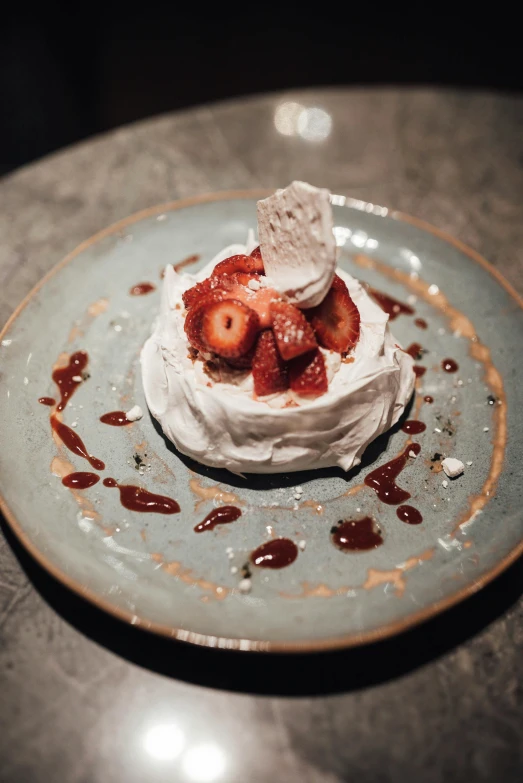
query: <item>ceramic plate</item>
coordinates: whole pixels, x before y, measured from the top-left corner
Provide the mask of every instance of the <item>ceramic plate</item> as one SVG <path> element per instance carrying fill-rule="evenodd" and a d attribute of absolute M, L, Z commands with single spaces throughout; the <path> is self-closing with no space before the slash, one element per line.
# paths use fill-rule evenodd
<path fill-rule="evenodd" d="M 371 446 L 360 468 L 346 475 L 338 469 L 242 478 L 203 467 L 177 454 L 148 416 L 141 386 L 138 356 L 159 306 L 161 268 L 187 260 L 187 269 L 196 270 L 227 244 L 242 241 L 256 220 L 256 193 L 232 193 L 161 205 L 126 219 L 85 242 L 48 275 L 18 309 L 1 335 L 0 454 L 1 508 L 15 532 L 37 560 L 66 585 L 118 617 L 148 629 L 194 643 L 250 650 L 308 650 L 357 644 L 391 635 L 449 606 L 486 584 L 521 552 L 523 533 L 522 429 L 523 387 L 519 358 L 523 336 L 521 300 L 486 262 L 464 246 L 426 225 L 371 204 L 333 196 L 336 232 L 341 267 L 415 311 L 396 316 L 392 330 L 402 345 L 421 344 L 417 398 L 407 416 L 425 423 L 425 432 L 410 436 L 399 426 Z M 90 356 L 85 375 L 65 410 L 63 419 L 107 467 L 100 475 L 177 499 L 181 513 L 170 515 L 129 511 L 120 504 L 120 493 L 99 483 L 86 490 L 67 489 L 60 476 L 91 467 L 51 435 L 49 407 L 39 403 L 40 396 L 58 397 L 51 370 L 80 349 Z M 408 503 L 422 514 L 422 524 L 407 524 L 363 482 L 370 472 L 409 449 L 409 439 L 422 447 L 418 457 L 409 457 L 396 483 L 412 495 Z M 252 591 L 244 594 L 237 588 L 250 553 L 261 543 L 282 535 L 302 544 L 296 561 L 279 571 L 252 567 Z M 383 544 L 367 551 L 342 551 L 333 545 L 332 532 L 341 520 L 358 520 L 370 516 L 380 528 Z M 197 535 L 193 529 L 216 505 L 236 505 L 243 514 L 237 521 Z M 145 416 L 130 426 L 112 427 L 99 422 L 103 413 L 142 406 Z M 457 457 L 466 464 L 464 475 L 451 481 L 440 470 L 441 455 Z M 147 281 L 156 287 L 145 295 L 130 295 L 131 288 Z M 451 358 L 458 366 L 457 372 L 445 372 L 441 363 Z"/>

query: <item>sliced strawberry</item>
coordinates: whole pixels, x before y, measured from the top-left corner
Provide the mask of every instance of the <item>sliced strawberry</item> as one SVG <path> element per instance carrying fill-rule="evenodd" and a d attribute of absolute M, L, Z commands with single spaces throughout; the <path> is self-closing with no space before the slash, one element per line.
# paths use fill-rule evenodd
<path fill-rule="evenodd" d="M 289 366 L 290 384 L 290 388 L 297 393 L 301 395 L 318 396 L 324 394 L 328 389 L 328 381 L 326 371 L 324 358 L 320 350 L 317 347 L 315 350 L 298 357 L 290 362 Z"/>
<path fill-rule="evenodd" d="M 346 285 L 341 278 L 335 275 L 331 288 L 324 299 L 319 305 L 308 312 L 308 316 L 315 331 L 319 343 L 326 348 L 342 353 L 346 352 L 356 344 L 359 338 L 360 330 L 360 317 L 358 309 L 351 298 Z"/>
<path fill-rule="evenodd" d="M 272 324 L 272 316 L 270 310 L 272 302 L 278 299 L 279 295 L 277 291 L 271 288 L 267 288 L 263 287 L 257 290 L 252 290 L 248 287 L 244 286 L 239 286 L 233 289 L 232 295 L 252 309 L 256 311 L 260 320 L 260 328 L 270 328 Z"/>
<path fill-rule="evenodd" d="M 182 296 L 183 301 L 186 309 L 190 309 L 197 301 L 211 292 L 217 290 L 224 292 L 231 290 L 234 286 L 234 281 L 227 275 L 218 276 L 207 278 L 201 282 L 196 284 L 191 288 L 185 291 Z"/>
<path fill-rule="evenodd" d="M 256 271 L 260 273 L 260 274 L 264 274 L 264 266 L 260 246 L 258 246 L 251 252 L 250 257 L 256 261 L 258 267 Z"/>
<path fill-rule="evenodd" d="M 216 276 L 224 274 L 230 275 L 236 272 L 251 273 L 258 273 L 260 270 L 260 263 L 255 259 L 246 255 L 241 254 L 239 255 L 235 255 L 223 260 L 216 265 L 212 273 L 212 276 Z M 263 265 L 261 265 L 261 270 L 263 273 Z"/>
<path fill-rule="evenodd" d="M 225 358 L 236 358 L 248 352 L 253 344 L 260 327 L 257 313 L 238 300 L 232 299 L 223 299 L 209 305 L 205 310 L 202 321 L 201 339 L 208 349 Z"/>
<path fill-rule="evenodd" d="M 198 299 L 194 305 L 190 309 L 185 319 L 184 329 L 190 344 L 194 348 L 200 351 L 208 350 L 202 338 L 202 334 L 203 317 L 208 307 L 213 304 L 223 299 L 223 293 L 219 291 L 210 291 L 205 295 Z"/>
<path fill-rule="evenodd" d="M 254 383 L 254 391 L 257 396 L 263 396 L 288 390 L 289 384 L 287 366 L 279 354 L 273 332 L 265 329 L 260 335 L 258 339 L 252 364 L 252 371 Z"/>
<path fill-rule="evenodd" d="M 254 280 L 254 281 L 259 282 L 261 278 L 259 274 L 253 272 L 249 273 L 243 272 L 235 272 L 226 276 L 226 277 L 238 284 L 243 286 L 248 287 L 250 282 Z"/>
<path fill-rule="evenodd" d="M 301 311 L 290 303 L 282 301 L 273 301 L 270 305 L 270 313 L 272 317 L 272 326 L 279 352 L 284 360 L 290 360 L 317 347 L 317 342 L 312 328 Z"/>

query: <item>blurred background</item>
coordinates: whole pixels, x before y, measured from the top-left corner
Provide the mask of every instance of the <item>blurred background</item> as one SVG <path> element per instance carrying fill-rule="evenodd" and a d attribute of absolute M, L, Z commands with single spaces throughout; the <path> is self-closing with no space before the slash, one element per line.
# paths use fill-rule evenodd
<path fill-rule="evenodd" d="M 503 3 L 491 11 L 489 20 L 479 18 L 477 8 L 472 17 L 445 14 L 419 5 L 414 15 L 404 6 L 359 18 L 349 4 L 311 5 L 288 3 L 234 6 L 227 4 L 140 3 L 138 9 L 108 1 L 102 5 L 84 4 L 15 4 L 10 0 L 0 13 L 0 174 L 62 147 L 131 121 L 201 103 L 267 91 L 317 85 L 365 85 L 380 84 L 468 86 L 522 92 L 523 74 L 519 42 L 510 34 L 514 25 L 502 12 Z"/>

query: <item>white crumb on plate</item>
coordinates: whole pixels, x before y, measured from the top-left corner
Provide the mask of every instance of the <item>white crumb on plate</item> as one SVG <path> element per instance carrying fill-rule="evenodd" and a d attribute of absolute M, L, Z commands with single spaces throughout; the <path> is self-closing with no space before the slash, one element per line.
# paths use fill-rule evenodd
<path fill-rule="evenodd" d="M 446 475 L 451 478 L 454 478 L 460 475 L 464 472 L 464 463 L 457 459 L 450 457 L 446 457 L 441 463 L 443 469 Z"/>
<path fill-rule="evenodd" d="M 442 482 L 442 486 L 445 488 L 447 488 L 449 483 L 447 480 L 443 480 Z"/>
<path fill-rule="evenodd" d="M 127 421 L 133 422 L 139 420 L 143 417 L 143 412 L 140 406 L 135 405 L 125 414 Z"/>
<path fill-rule="evenodd" d="M 412 305 L 416 304 L 417 300 L 417 298 L 416 296 L 411 294 L 407 298 L 407 303 L 412 306 Z"/>
<path fill-rule="evenodd" d="M 412 458 L 417 458 L 417 453 L 413 451 L 409 451 L 408 454 L 409 457 Z"/>
<path fill-rule="evenodd" d="M 76 375 L 72 377 L 72 379 L 73 381 L 78 383 L 82 382 L 83 379 L 82 376 L 78 375 Z"/>
<path fill-rule="evenodd" d="M 484 427 L 483 430 L 483 432 L 487 432 L 489 431 L 489 427 Z"/>
<path fill-rule="evenodd" d="M 473 464 L 473 462 L 471 461 L 467 461 L 466 464 L 468 466 L 472 466 Z"/>
<path fill-rule="evenodd" d="M 304 540 L 300 540 L 298 544 L 298 548 L 302 551 L 304 551 L 306 547 L 306 541 Z"/>
<path fill-rule="evenodd" d="M 238 572 L 238 567 L 236 566 L 232 566 L 230 570 L 230 572 L 233 576 L 234 575 Z"/>
<path fill-rule="evenodd" d="M 241 593 L 248 593 L 251 591 L 252 587 L 252 583 L 251 579 L 247 578 L 244 578 L 239 582 L 238 587 Z"/>

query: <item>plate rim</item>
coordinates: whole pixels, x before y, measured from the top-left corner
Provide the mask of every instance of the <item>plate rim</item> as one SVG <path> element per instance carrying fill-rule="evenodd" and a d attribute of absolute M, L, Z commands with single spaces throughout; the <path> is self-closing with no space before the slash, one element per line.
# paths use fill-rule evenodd
<path fill-rule="evenodd" d="M 402 619 L 389 622 L 373 630 L 317 640 L 287 641 L 270 641 L 214 636 L 150 621 L 113 604 L 63 571 L 43 554 L 25 532 L 0 491 L 0 510 L 17 539 L 42 568 L 58 581 L 77 595 L 121 621 L 155 634 L 204 647 L 254 652 L 295 653 L 310 653 L 356 647 L 387 639 L 412 628 L 454 606 L 480 590 L 502 573 L 523 554 L 523 539 L 501 560 L 479 579 L 453 593 Z M 0 341 L 4 338 L 27 305 L 47 282 L 83 251 L 105 238 L 149 217 L 214 201 L 261 198 L 271 194 L 274 190 L 265 188 L 219 191 L 157 204 L 138 211 L 111 224 L 82 242 L 49 270 L 21 301 L 0 331 Z M 332 194 L 337 205 L 409 223 L 453 246 L 485 269 L 523 309 L 523 298 L 501 272 L 476 251 L 458 239 L 424 220 L 400 211 L 378 206 L 358 199 Z"/>

